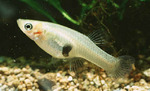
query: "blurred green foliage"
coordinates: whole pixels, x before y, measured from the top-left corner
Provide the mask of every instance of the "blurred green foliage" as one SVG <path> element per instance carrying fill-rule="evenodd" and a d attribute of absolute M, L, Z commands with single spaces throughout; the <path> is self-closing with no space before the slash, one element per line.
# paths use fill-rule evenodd
<path fill-rule="evenodd" d="M 43 9 L 45 8 L 41 7 L 40 3 L 39 3 L 34 0 L 19 0 L 27 4 L 36 10 L 44 15 L 51 20 L 51 21 L 56 23 L 55 19 L 52 17 L 50 13 Z"/>
<path fill-rule="evenodd" d="M 65 11 L 61 5 L 61 4 L 60 0 L 40 0 L 47 3 L 48 3 L 56 9 L 68 20 L 74 24 L 79 25 L 83 22 L 82 21 L 88 12 L 94 8 L 95 6 L 103 4 L 107 4 L 107 7 L 101 7 L 104 11 L 107 8 L 111 7 L 112 5 L 115 9 L 116 7 L 116 9 L 118 16 L 118 17 L 121 21 L 123 18 L 124 13 L 126 9 L 126 7 L 129 7 L 128 2 L 130 0 L 120 0 L 122 1 L 114 0 L 86 0 L 88 1 L 84 0 L 78 0 L 78 3 L 81 7 L 80 15 L 76 15 L 78 16 L 78 19 L 74 19 L 70 16 L 68 12 Z M 51 13 L 47 11 L 43 8 L 38 0 L 19 0 L 27 4 L 39 12 L 44 15 L 51 20 L 51 21 L 56 23 L 56 20 L 53 18 Z M 135 1 L 133 0 L 135 7 L 139 7 L 142 2 L 145 2 L 150 1 L 150 0 L 135 0 Z"/>
<path fill-rule="evenodd" d="M 139 0 L 142 1 L 150 1 L 150 0 Z"/>
<path fill-rule="evenodd" d="M 79 19 L 77 20 L 73 19 L 68 13 L 68 12 L 65 11 L 61 6 L 60 0 L 44 0 L 42 1 L 47 2 L 55 8 L 68 20 L 74 24 L 79 25 L 81 25 L 79 24 L 83 21 L 81 21 L 84 16 L 86 12 L 87 11 L 91 9 L 95 5 L 97 0 L 92 0 L 90 4 L 88 5 L 85 3 L 81 1 L 83 0 L 78 0 L 80 5 L 82 6 L 81 14 Z M 35 0 L 19 0 L 27 4 L 32 7 L 32 8 L 36 10 L 42 14 L 44 15 L 51 20 L 51 21 L 56 23 L 56 21 L 51 15 L 53 14 L 51 14 L 42 7 L 41 6 L 39 2 Z"/>

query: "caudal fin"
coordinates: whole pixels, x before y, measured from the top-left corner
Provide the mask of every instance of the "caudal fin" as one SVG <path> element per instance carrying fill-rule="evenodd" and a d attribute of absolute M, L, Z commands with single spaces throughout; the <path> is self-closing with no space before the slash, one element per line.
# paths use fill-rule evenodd
<path fill-rule="evenodd" d="M 123 77 L 130 73 L 132 69 L 132 65 L 134 64 L 135 59 L 133 57 L 129 56 L 125 55 L 127 56 L 119 56 L 118 58 L 119 60 L 117 64 L 116 62 L 115 68 L 110 72 L 109 72 L 112 77 L 115 78 Z"/>

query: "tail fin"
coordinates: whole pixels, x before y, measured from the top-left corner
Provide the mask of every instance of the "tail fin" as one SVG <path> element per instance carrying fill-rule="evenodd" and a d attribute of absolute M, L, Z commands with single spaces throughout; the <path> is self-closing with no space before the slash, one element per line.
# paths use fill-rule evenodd
<path fill-rule="evenodd" d="M 113 78 L 117 78 L 126 76 L 130 71 L 131 73 L 132 67 L 132 66 L 134 63 L 135 59 L 133 57 L 125 55 L 126 56 L 122 56 L 118 57 L 119 61 L 118 62 L 115 66 L 116 66 L 114 70 L 110 72 L 109 72 Z"/>

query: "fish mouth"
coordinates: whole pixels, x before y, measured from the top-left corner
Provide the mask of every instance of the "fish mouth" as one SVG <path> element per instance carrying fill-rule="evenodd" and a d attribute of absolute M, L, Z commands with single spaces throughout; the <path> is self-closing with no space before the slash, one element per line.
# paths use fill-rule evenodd
<path fill-rule="evenodd" d="M 22 23 L 22 19 L 17 19 L 17 24 L 20 26 Z"/>
<path fill-rule="evenodd" d="M 21 19 L 17 19 L 17 23 L 20 29 L 21 29 Z"/>
<path fill-rule="evenodd" d="M 22 19 L 17 19 L 17 23 L 19 23 L 21 20 Z"/>
<path fill-rule="evenodd" d="M 17 23 L 19 28 L 23 31 L 24 30 L 23 27 L 24 23 L 23 25 L 23 19 L 17 19 Z"/>

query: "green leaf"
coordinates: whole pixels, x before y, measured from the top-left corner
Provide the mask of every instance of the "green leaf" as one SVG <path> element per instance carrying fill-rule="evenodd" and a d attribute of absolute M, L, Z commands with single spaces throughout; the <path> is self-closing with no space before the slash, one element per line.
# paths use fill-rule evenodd
<path fill-rule="evenodd" d="M 51 16 L 51 14 L 47 12 L 47 11 L 42 8 L 44 7 L 41 7 L 41 5 L 35 1 L 33 0 L 19 0 L 27 4 L 31 7 L 39 12 L 44 15 L 48 18 L 53 22 L 56 23 L 55 19 Z"/>
<path fill-rule="evenodd" d="M 77 25 L 79 25 L 81 23 L 77 21 L 70 17 L 68 13 L 62 8 L 59 0 L 48 0 L 49 4 L 50 4 L 54 7 L 60 12 L 61 12 L 62 15 L 71 22 Z"/>

